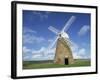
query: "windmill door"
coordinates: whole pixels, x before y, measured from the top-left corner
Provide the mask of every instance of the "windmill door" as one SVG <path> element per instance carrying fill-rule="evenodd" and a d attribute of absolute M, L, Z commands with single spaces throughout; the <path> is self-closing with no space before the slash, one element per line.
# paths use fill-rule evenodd
<path fill-rule="evenodd" d="M 68 65 L 68 58 L 65 58 L 65 65 Z"/>

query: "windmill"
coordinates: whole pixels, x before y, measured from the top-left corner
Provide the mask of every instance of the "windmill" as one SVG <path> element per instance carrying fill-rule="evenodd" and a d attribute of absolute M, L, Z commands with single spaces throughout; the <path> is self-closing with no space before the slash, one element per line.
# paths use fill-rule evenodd
<path fill-rule="evenodd" d="M 74 21 L 76 17 L 75 16 L 71 16 L 71 18 L 70 18 L 60 32 L 58 29 L 57 29 L 51 26 L 48 28 L 49 30 L 56 34 L 56 37 L 52 44 L 50 44 L 47 50 L 47 51 L 51 49 L 55 44 L 57 42 L 55 55 L 54 62 L 54 63 L 61 64 L 72 64 L 74 61 L 71 49 L 70 45 L 71 47 L 72 42 L 69 38 L 69 35 L 65 32 L 68 31 L 69 28 Z"/>

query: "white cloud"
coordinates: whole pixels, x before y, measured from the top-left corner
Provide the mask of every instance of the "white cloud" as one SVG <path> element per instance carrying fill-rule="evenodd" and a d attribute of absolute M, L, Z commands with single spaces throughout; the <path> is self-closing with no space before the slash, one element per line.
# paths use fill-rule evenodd
<path fill-rule="evenodd" d="M 81 58 L 80 54 L 79 56 L 77 52 L 73 52 L 73 55 L 74 59 L 80 59 Z"/>
<path fill-rule="evenodd" d="M 31 52 L 30 48 L 29 50 L 25 45 L 23 48 L 23 53 L 25 54 Z"/>
<path fill-rule="evenodd" d="M 38 55 L 32 55 L 32 59 L 42 58 L 41 57 L 43 56 L 40 54 L 36 54 Z"/>
<path fill-rule="evenodd" d="M 36 36 L 37 31 L 36 33 L 36 31 L 26 27 L 24 27 L 23 30 L 23 41 L 24 45 L 26 43 L 31 43 L 29 44 L 36 43 L 40 43 L 46 40 L 41 36 Z M 32 34 L 31 35 L 31 33 L 32 33 Z"/>
<path fill-rule="evenodd" d="M 79 36 L 85 35 L 89 30 L 89 25 L 84 25 L 80 30 L 78 33 Z"/>
<path fill-rule="evenodd" d="M 23 48 L 23 52 L 29 55 L 22 56 L 25 58 L 23 59 L 30 60 L 53 60 L 54 59 L 56 47 L 52 48 L 53 49 L 48 49 L 45 47 L 41 47 L 40 49 L 36 50 L 32 49 L 28 49 L 28 48 L 24 46 Z M 87 53 L 85 48 L 81 48 L 76 44 L 75 43 L 72 49 L 72 53 L 74 58 L 77 59 L 85 59 L 90 58 L 90 56 L 86 54 L 90 54 L 88 53 Z M 31 57 L 30 58 L 30 56 L 31 56 Z"/>
<path fill-rule="evenodd" d="M 26 27 L 24 27 L 23 30 L 23 41 L 24 45 L 26 43 L 32 43 L 30 44 L 35 43 L 39 43 L 43 41 L 45 41 L 45 39 L 43 37 L 39 36 L 35 36 L 37 32 L 36 31 Z M 31 33 L 32 33 L 32 34 L 31 35 Z"/>
<path fill-rule="evenodd" d="M 23 30 L 23 41 L 24 45 L 26 43 L 32 44 L 36 43 L 40 43 L 44 41 L 45 41 L 44 37 L 40 36 L 35 36 L 37 35 L 37 31 L 34 30 L 26 27 L 24 27 Z"/>
<path fill-rule="evenodd" d="M 48 42 L 51 43 L 55 40 L 52 39 L 48 39 Z"/>
<path fill-rule="evenodd" d="M 51 53 L 55 54 L 55 52 L 56 48 L 52 48 L 54 49 L 48 49 L 46 52 L 49 54 L 53 54 Z"/>
<path fill-rule="evenodd" d="M 42 53 L 47 49 L 44 47 L 43 47 L 38 50 L 32 50 L 32 54 L 37 53 L 37 54 Z"/>
<path fill-rule="evenodd" d="M 30 60 L 30 58 L 27 54 L 27 56 L 23 56 L 23 60 Z"/>
<path fill-rule="evenodd" d="M 46 40 L 44 38 L 40 36 L 36 36 L 32 34 L 24 34 L 23 37 L 23 42 L 26 43 L 32 43 L 30 44 L 36 43 L 40 43 Z"/>
<path fill-rule="evenodd" d="M 42 13 L 37 11 L 34 11 L 33 14 L 37 16 L 39 16 L 41 21 L 48 18 L 50 13 L 51 12 L 46 12 Z"/>
<path fill-rule="evenodd" d="M 79 47 L 75 42 L 71 41 L 72 45 L 71 47 L 72 51 L 76 51 L 80 48 Z"/>
<path fill-rule="evenodd" d="M 86 50 L 83 48 L 79 50 L 78 54 L 82 56 L 86 55 Z"/>
<path fill-rule="evenodd" d="M 38 33 L 36 31 L 26 27 L 24 27 L 23 30 L 24 34 L 27 33 Z"/>
<path fill-rule="evenodd" d="M 34 49 L 29 49 L 27 47 L 24 46 L 23 48 L 23 52 L 31 55 L 30 60 L 49 60 L 49 59 L 52 59 L 53 60 L 55 55 L 56 46 L 53 48 L 52 49 L 48 49 L 48 47 L 46 48 L 46 47 L 42 47 L 39 49 L 38 50 L 34 50 Z M 71 49 L 72 49 L 72 53 L 75 59 L 80 58 L 80 59 L 86 59 L 86 58 L 90 58 L 90 56 L 89 55 L 86 55 L 89 54 L 89 53 L 88 54 L 85 48 L 78 47 L 80 46 L 73 42 L 73 45 L 71 46 Z M 50 42 L 52 42 L 52 40 Z M 27 59 L 28 57 L 26 57 Z M 27 56 L 27 55 L 26 55 Z M 24 57 L 25 57 L 25 56 Z"/>
<path fill-rule="evenodd" d="M 32 50 L 32 53 L 33 55 L 40 54 L 43 56 L 47 56 L 46 57 L 53 54 L 54 56 L 55 52 L 55 48 L 51 49 L 48 49 L 44 47 L 43 47 L 38 50 Z"/>
<path fill-rule="evenodd" d="M 72 41 L 72 46 L 71 46 L 73 57 L 76 59 L 81 58 L 79 59 L 83 59 L 90 58 L 89 54 L 91 53 L 87 53 L 86 49 L 81 46 L 81 48 L 79 45 Z"/>
<path fill-rule="evenodd" d="M 88 55 L 90 53 L 87 53 L 85 48 L 81 48 L 75 51 L 73 51 L 73 55 L 75 59 L 87 59 L 91 57 Z"/>
<path fill-rule="evenodd" d="M 42 46 L 40 49 L 37 50 L 36 49 L 32 49 L 32 48 L 29 49 L 27 47 L 29 47 L 25 45 L 25 46 L 23 46 L 23 52 L 26 53 L 26 54 L 24 54 L 24 56 L 23 56 L 24 60 L 51 60 L 52 59 L 53 60 L 55 54 L 55 48 L 49 49 L 47 50 L 48 47 L 45 46 Z M 24 34 L 23 38 L 24 38 L 23 40 L 24 40 L 24 43 L 30 43 L 30 44 L 38 43 L 38 44 L 44 43 L 44 42 L 49 44 L 49 43 L 52 43 L 53 41 L 52 39 L 47 39 L 46 41 L 43 37 L 38 37 L 33 35 L 33 34 L 28 34 L 28 33 L 27 34 Z M 27 54 L 27 55 L 26 55 Z"/>
<path fill-rule="evenodd" d="M 42 48 L 38 50 L 28 49 L 25 45 L 23 48 L 23 60 L 36 60 L 41 59 L 42 55 L 43 48 Z"/>
<path fill-rule="evenodd" d="M 23 46 L 23 50 L 22 57 L 23 55 L 23 60 L 30 60 L 30 57 L 31 49 L 30 49 L 25 46 Z"/>
<path fill-rule="evenodd" d="M 23 52 L 27 54 L 23 54 L 23 59 L 26 60 L 53 60 L 55 53 L 55 48 L 48 50 L 44 47 L 42 47 L 38 50 L 28 49 L 28 48 L 24 46 L 23 48 Z"/>

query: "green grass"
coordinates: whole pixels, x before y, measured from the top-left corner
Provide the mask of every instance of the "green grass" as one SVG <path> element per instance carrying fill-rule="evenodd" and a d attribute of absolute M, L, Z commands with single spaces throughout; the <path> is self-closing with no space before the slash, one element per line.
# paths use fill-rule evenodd
<path fill-rule="evenodd" d="M 54 64 L 53 61 L 50 60 L 46 61 L 23 61 L 23 69 L 37 69 L 41 68 L 39 69 L 44 68 L 54 68 L 67 67 L 77 67 L 86 66 L 90 66 L 90 60 L 88 59 L 75 59 L 74 62 L 75 60 L 74 64 L 65 65 L 59 64 Z"/>

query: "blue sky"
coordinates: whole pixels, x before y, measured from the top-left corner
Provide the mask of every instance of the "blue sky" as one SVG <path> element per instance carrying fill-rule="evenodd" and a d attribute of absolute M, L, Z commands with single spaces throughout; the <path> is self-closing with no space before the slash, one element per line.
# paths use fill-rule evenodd
<path fill-rule="evenodd" d="M 72 47 L 73 54 L 74 58 L 90 58 L 90 36 L 91 28 L 90 21 L 91 16 L 90 14 L 82 13 L 76 13 L 60 12 L 51 12 L 41 11 L 37 11 L 23 10 L 23 26 L 22 24 L 23 30 L 23 60 L 50 60 L 54 58 L 55 52 L 54 54 L 55 47 L 52 49 L 44 56 L 43 52 L 46 50 L 50 43 L 51 44 L 53 42 L 54 38 L 56 35 L 47 28 L 50 26 L 52 26 L 59 30 L 61 30 L 64 26 L 71 16 L 75 16 L 76 18 L 75 20 L 70 27 L 66 32 L 67 32 L 70 38 L 73 42 L 74 44 Z"/>

